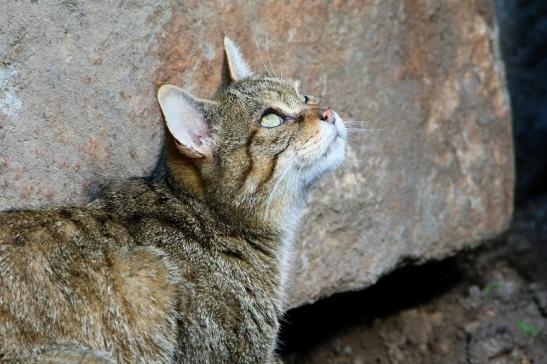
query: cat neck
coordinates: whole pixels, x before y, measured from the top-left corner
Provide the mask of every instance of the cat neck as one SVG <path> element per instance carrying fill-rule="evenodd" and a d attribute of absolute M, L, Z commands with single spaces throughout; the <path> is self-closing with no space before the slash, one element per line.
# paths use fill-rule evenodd
<path fill-rule="evenodd" d="M 208 198 L 200 178 L 198 169 L 188 161 L 181 161 L 168 155 L 166 150 L 162 156 L 154 174 L 154 179 L 158 182 L 163 184 L 178 198 L 184 203 L 190 201 L 204 205 L 211 214 L 215 216 L 219 226 L 224 234 L 234 235 L 244 238 L 254 247 L 262 252 L 266 252 L 274 259 L 268 260 L 268 264 L 273 263 L 272 270 L 276 272 L 280 289 L 277 293 L 279 300 L 283 301 L 292 259 L 292 242 L 304 202 L 304 193 L 297 197 L 290 198 L 286 194 L 284 200 L 276 199 L 270 202 L 264 201 L 254 204 L 250 203 L 240 206 L 224 203 L 218 199 Z M 185 167 L 185 171 L 180 171 L 181 166 Z"/>
<path fill-rule="evenodd" d="M 290 239 L 297 225 L 304 202 L 306 193 L 296 194 L 286 194 L 270 201 L 266 200 L 248 201 L 239 204 L 228 203 L 224 200 L 206 195 L 205 186 L 199 171 L 199 160 L 180 158 L 173 140 L 167 139 L 166 147 L 153 174 L 153 178 L 158 181 L 162 181 L 176 196 L 184 200 L 190 198 L 202 201 L 222 221 L 236 231 L 272 238 L 278 241 Z"/>

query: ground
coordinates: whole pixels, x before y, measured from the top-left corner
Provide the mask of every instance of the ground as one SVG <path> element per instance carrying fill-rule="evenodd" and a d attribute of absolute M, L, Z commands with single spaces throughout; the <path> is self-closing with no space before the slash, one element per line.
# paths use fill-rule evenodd
<path fill-rule="evenodd" d="M 291 311 L 286 317 L 281 341 L 282 353 L 288 363 L 413 364 L 443 364 L 460 363 L 464 364 L 547 363 L 547 195 L 517 210 L 510 232 L 497 240 L 487 243 L 478 249 L 461 253 L 450 259 L 396 271 L 369 289 L 335 296 L 319 303 Z"/>

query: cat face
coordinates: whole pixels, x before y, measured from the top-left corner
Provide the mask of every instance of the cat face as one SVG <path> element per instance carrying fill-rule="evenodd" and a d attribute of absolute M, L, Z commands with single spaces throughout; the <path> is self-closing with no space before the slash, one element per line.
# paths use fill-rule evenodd
<path fill-rule="evenodd" d="M 324 107 L 313 97 L 300 95 L 296 81 L 270 78 L 255 78 L 231 83 L 220 92 L 217 98 L 218 104 L 214 118 L 217 122 L 213 140 L 220 162 L 230 167 L 223 172 L 239 178 L 241 184 L 245 186 L 247 192 L 251 192 L 284 174 L 287 183 L 293 183 L 295 189 L 306 186 L 326 172 L 333 169 L 341 163 L 344 157 L 346 130 L 342 121 L 336 112 Z M 246 158 L 247 163 L 238 163 Z"/>
<path fill-rule="evenodd" d="M 271 209 L 276 205 L 289 203 L 303 193 L 318 178 L 336 167 L 343 161 L 346 141 L 346 130 L 343 122 L 337 113 L 321 105 L 316 98 L 300 94 L 298 81 L 253 75 L 236 47 L 229 39 L 225 39 L 225 67 L 223 84 L 212 100 L 197 99 L 173 86 L 162 86 L 158 95 L 167 126 L 176 143 L 180 158 L 187 160 L 198 173 L 204 195 L 233 206 L 261 206 L 265 209 Z"/>

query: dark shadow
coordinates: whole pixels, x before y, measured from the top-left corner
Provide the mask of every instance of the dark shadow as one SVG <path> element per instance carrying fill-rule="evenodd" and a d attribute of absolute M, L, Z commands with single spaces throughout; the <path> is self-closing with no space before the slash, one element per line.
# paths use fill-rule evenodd
<path fill-rule="evenodd" d="M 494 0 L 498 20 L 501 50 L 504 61 L 512 111 L 515 157 L 517 173 L 515 197 L 517 205 L 522 205 L 531 199 L 547 191 L 547 0 Z"/>
<path fill-rule="evenodd" d="M 336 337 L 340 330 L 355 326 L 365 326 L 371 323 L 374 318 L 386 316 L 399 311 L 428 301 L 454 288 L 464 276 L 455 257 L 441 261 L 430 262 L 419 266 L 410 266 L 402 268 L 383 278 L 373 286 L 361 291 L 343 293 L 335 295 L 311 305 L 303 306 L 289 311 L 282 321 L 281 333 L 279 343 L 280 354 L 284 357 L 290 353 L 309 351 L 311 347 L 318 345 L 330 337 Z"/>

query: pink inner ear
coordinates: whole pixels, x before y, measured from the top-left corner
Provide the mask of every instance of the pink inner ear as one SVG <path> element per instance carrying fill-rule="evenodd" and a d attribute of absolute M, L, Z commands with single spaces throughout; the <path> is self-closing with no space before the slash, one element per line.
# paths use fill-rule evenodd
<path fill-rule="evenodd" d="M 164 115 L 168 129 L 171 134 L 176 140 L 183 151 L 194 151 L 197 156 L 206 156 L 211 155 L 211 151 L 207 143 L 208 133 L 209 129 L 202 111 L 200 101 L 194 98 L 182 90 L 173 86 L 162 86 L 158 93 L 158 99 Z"/>
<path fill-rule="evenodd" d="M 172 99 L 168 99 L 165 105 L 164 112 L 166 116 L 167 125 L 172 135 L 177 139 L 179 143 L 187 147 L 201 152 L 200 147 L 204 144 L 203 142 L 206 137 L 206 126 L 202 116 L 199 111 L 181 97 L 179 96 Z"/>
<path fill-rule="evenodd" d="M 203 138 L 204 138 L 203 134 L 200 134 L 192 136 L 192 140 L 196 145 L 201 146 L 203 143 Z"/>

